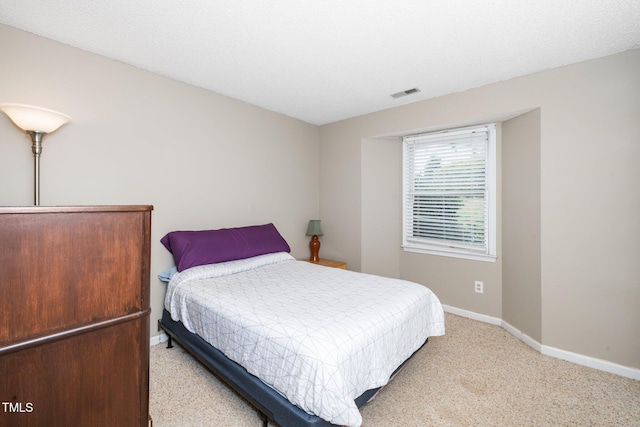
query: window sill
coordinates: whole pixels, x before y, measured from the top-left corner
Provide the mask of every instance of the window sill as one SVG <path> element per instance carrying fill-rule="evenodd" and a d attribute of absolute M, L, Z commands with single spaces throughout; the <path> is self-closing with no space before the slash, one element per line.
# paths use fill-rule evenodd
<path fill-rule="evenodd" d="M 402 246 L 403 250 L 407 252 L 421 253 L 424 254 L 440 256 L 456 258 L 472 260 L 487 262 L 497 262 L 497 255 L 492 255 L 480 254 L 465 252 L 457 250 L 434 249 L 428 248 L 420 248 L 409 246 Z"/>

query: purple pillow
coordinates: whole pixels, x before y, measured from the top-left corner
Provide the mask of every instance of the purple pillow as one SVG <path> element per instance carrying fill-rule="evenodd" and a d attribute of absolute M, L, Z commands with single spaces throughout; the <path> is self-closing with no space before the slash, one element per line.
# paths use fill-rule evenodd
<path fill-rule="evenodd" d="M 181 271 L 194 266 L 218 263 L 278 252 L 290 252 L 290 247 L 271 222 L 270 224 L 213 230 L 191 231 L 173 231 L 162 237 L 161 242 L 173 255 L 177 270 Z"/>

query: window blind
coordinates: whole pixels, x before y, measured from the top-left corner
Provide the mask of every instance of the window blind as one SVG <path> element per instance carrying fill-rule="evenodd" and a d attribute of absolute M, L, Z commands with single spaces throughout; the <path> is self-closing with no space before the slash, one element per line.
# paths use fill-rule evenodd
<path fill-rule="evenodd" d="M 461 249 L 472 253 L 489 254 L 489 190 L 488 173 L 490 132 L 494 129 L 494 124 L 450 131 L 404 137 L 404 222 L 403 245 L 408 246 L 454 249 Z"/>

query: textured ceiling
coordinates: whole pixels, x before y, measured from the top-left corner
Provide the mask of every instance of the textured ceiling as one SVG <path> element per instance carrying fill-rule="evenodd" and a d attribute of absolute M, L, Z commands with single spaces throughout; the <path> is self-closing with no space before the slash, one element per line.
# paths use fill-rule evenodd
<path fill-rule="evenodd" d="M 319 125 L 602 56 L 640 47 L 640 0 L 246 0 L 0 0 L 0 22 L 21 29 L 302 120 Z M 421 91 L 396 100 L 389 95 L 416 87 Z"/>

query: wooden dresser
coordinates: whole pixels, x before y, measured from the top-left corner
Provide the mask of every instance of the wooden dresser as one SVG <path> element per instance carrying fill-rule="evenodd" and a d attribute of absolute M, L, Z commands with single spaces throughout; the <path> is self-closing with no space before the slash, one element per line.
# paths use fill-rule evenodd
<path fill-rule="evenodd" d="M 149 365 L 149 322 L 150 246 L 151 206 L 93 206 L 89 207 L 0 207 L 0 426 L 147 426 L 149 422 L 148 407 Z"/>

